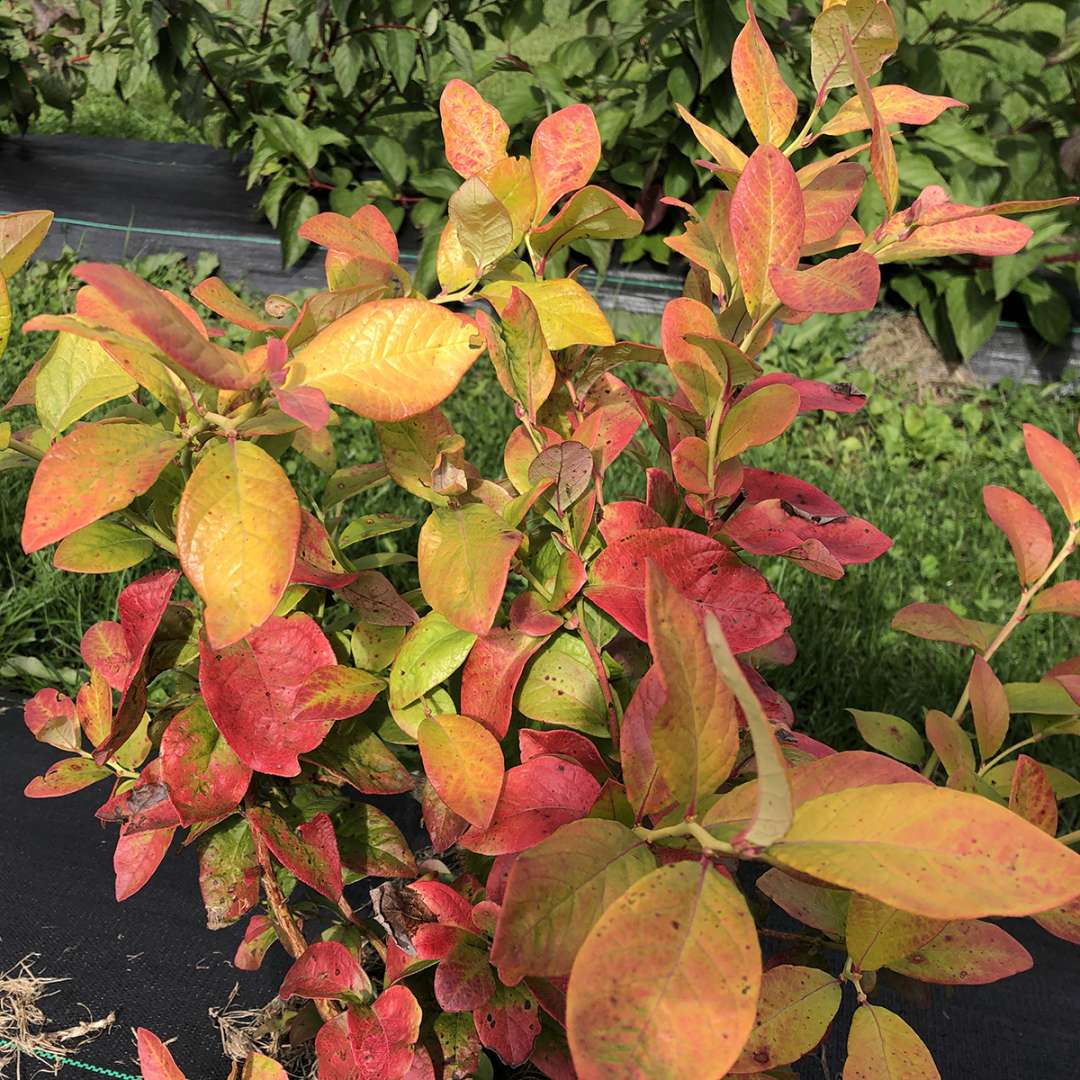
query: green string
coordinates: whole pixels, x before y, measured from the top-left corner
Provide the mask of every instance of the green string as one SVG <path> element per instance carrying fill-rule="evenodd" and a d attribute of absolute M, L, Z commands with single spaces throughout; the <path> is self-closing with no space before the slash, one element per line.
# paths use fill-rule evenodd
<path fill-rule="evenodd" d="M 47 1060 L 61 1061 L 64 1065 L 69 1065 L 91 1073 L 114 1078 L 118 1080 L 142 1080 L 138 1076 L 74 1059 L 67 1056 L 42 1049 L 30 1051 L 34 1056 Z M 12 1049 L 19 1050 L 17 1044 L 9 1040 L 0 1038 L 0 1049 Z"/>

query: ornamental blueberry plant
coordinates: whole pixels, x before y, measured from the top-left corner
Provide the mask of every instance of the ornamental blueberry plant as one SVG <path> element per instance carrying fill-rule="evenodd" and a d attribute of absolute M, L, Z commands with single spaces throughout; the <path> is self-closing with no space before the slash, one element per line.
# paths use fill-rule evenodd
<path fill-rule="evenodd" d="M 901 210 L 890 124 L 931 122 L 952 101 L 867 83 L 898 44 L 886 2 L 828 2 L 814 33 L 815 102 L 794 136 L 798 108 L 750 9 L 731 61 L 736 92 L 760 145 L 750 156 L 687 114 L 721 187 L 671 244 L 691 262 L 684 295 L 665 309 L 660 348 L 615 340 L 602 311 L 573 277 L 547 277 L 552 255 L 575 241 L 633 237 L 643 224 L 631 207 L 589 182 L 601 152 L 591 109 L 571 104 L 537 126 L 529 158 L 508 157 L 505 120 L 467 84 L 451 81 L 440 100 L 447 159 L 461 177 L 438 248 L 439 294 L 417 296 L 387 222 L 375 208 L 310 218 L 300 235 L 326 249 L 327 288 L 295 308 L 275 297 L 259 312 L 212 278 L 195 287 L 193 300 L 248 336 L 242 349 L 225 348 L 193 307 L 117 267 L 83 263 L 74 314 L 35 317 L 25 329 L 59 333 L 19 395 L 37 406 L 38 425 L 15 434 L 6 453 L 36 467 L 21 534 L 28 553 L 55 544 L 55 565 L 73 572 L 122 571 L 158 552 L 171 561 L 122 590 L 118 619 L 91 626 L 81 646 L 90 674 L 74 700 L 48 689 L 27 703 L 27 726 L 68 755 L 26 789 L 35 798 L 108 785 L 98 817 L 120 825 L 114 863 L 120 901 L 148 882 L 181 829 L 197 846 L 209 927 L 248 922 L 234 963 L 247 970 L 280 945 L 294 961 L 280 989 L 295 1036 L 313 1038 L 321 1080 L 418 1080 L 492 1074 L 491 1057 L 556 1078 L 692 1078 L 758 1074 L 794 1063 L 824 1038 L 847 991 L 857 1001 L 844 1076 L 938 1077 L 928 1050 L 901 1017 L 871 1001 L 878 969 L 934 983 L 986 983 L 1029 967 L 1026 950 L 984 916 L 1033 916 L 1060 937 L 1080 939 L 1080 858 L 1056 832 L 1055 775 L 1018 751 L 1080 724 L 1080 657 L 1035 684 L 1000 685 L 989 661 L 1029 611 L 1080 613 L 1077 582 L 1050 582 L 1075 547 L 1080 523 L 1080 463 L 1065 445 L 1030 427 L 1028 453 L 1069 519 L 1063 543 L 1020 494 L 989 486 L 985 503 L 1016 551 L 1022 591 L 1014 616 L 1000 629 L 924 605 L 899 613 L 899 628 L 973 649 L 971 686 L 954 709 L 925 717 L 931 757 L 913 726 L 887 714 L 855 715 L 874 752 L 837 753 L 804 734 L 756 665 L 795 660 L 788 610 L 757 567 L 768 556 L 831 579 L 884 553 L 890 539 L 803 480 L 754 468 L 750 451 L 779 437 L 806 412 L 859 410 L 856 390 L 761 373 L 756 359 L 778 323 L 872 307 L 882 263 L 947 253 L 1008 254 L 1024 248 L 1032 230 L 1005 217 L 1055 204 L 958 205 L 935 187 Z M 517 413 L 498 480 L 481 476 L 439 406 L 484 353 Z M 751 891 L 807 924 L 806 942 L 847 956 L 837 964 L 764 963 Z M 429 504 L 413 556 L 375 551 L 370 542 L 412 523 L 363 511 L 365 491 L 392 482 Z M 374 421 L 381 460 L 334 469 L 336 407 Z M 396 793 L 418 798 L 431 850 L 415 851 L 391 820 L 362 796 Z M 298 452 L 327 471 L 322 496 L 301 502 L 280 460 Z M 887 215 L 868 236 L 851 218 L 867 176 L 857 157 L 866 154 Z M 792 159 L 818 138 L 864 131 L 868 142 L 796 168 Z M 608 499 L 610 467 L 623 456 L 642 469 L 642 499 Z M 147 1080 L 183 1076 L 156 1036 L 139 1033 Z M 615 373 L 630 362 L 666 368 L 668 392 L 636 390 Z M 271 1080 L 285 1072 L 267 1058 L 248 1061 L 243 1076 Z M 1014 715 L 1034 716 L 1030 732 L 1004 751 Z M 830 94 L 855 90 L 819 129 Z"/>

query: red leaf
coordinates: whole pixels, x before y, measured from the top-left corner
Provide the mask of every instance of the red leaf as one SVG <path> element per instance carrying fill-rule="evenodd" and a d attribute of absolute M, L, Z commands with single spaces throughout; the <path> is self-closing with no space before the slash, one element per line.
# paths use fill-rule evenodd
<path fill-rule="evenodd" d="M 511 605 L 509 613 L 510 630 L 514 632 L 541 639 L 540 644 L 564 624 L 561 616 L 548 610 L 545 601 L 536 592 L 529 590 L 519 595 Z"/>
<path fill-rule="evenodd" d="M 128 669 L 123 678 L 123 693 L 115 714 L 109 737 L 94 751 L 94 759 L 100 764 L 125 743 L 142 719 L 145 691 L 142 678 L 144 659 L 167 607 L 172 592 L 180 576 L 179 571 L 161 570 L 140 578 L 123 589 L 118 598 L 120 622 L 130 660 Z"/>
<path fill-rule="evenodd" d="M 876 256 L 880 264 L 959 254 L 972 254 L 987 257 L 1011 255 L 1024 249 L 1034 234 L 1030 226 L 991 213 L 964 219 L 947 221 L 938 224 L 920 225 L 907 237 L 880 249 Z M 909 231 L 909 226 L 901 221 L 901 227 L 905 232 Z"/>
<path fill-rule="evenodd" d="M 333 998 L 348 994 L 362 995 L 371 991 L 370 981 L 351 952 L 337 941 L 319 941 L 309 946 L 290 968 L 278 992 L 278 996 L 284 1000 L 292 996 L 308 998 Z"/>
<path fill-rule="evenodd" d="M 1009 703 L 1004 688 L 983 656 L 976 656 L 973 661 L 968 686 L 975 729 L 982 759 L 986 761 L 1000 749 L 1008 732 L 1010 721 Z"/>
<path fill-rule="evenodd" d="M 838 314 L 868 310 L 876 305 L 881 283 L 880 268 L 875 258 L 867 252 L 859 251 L 840 258 L 827 260 L 805 270 L 773 268 L 770 273 L 770 281 L 779 299 L 794 311 Z"/>
<path fill-rule="evenodd" d="M 606 503 L 603 509 L 599 529 L 607 545 L 611 546 L 621 539 L 644 530 L 664 527 L 667 523 L 655 510 L 645 503 L 628 500 L 627 501 Z"/>
<path fill-rule="evenodd" d="M 1032 464 L 1057 498 L 1071 524 L 1080 521 L 1080 461 L 1061 441 L 1034 425 L 1024 424 L 1024 433 L 1026 449 Z"/>
<path fill-rule="evenodd" d="M 346 570 L 335 553 L 328 534 L 321 522 L 307 511 L 301 510 L 301 525 L 296 557 L 290 582 L 308 584 L 330 589 L 338 589 L 356 582 L 359 576 L 358 572 Z"/>
<path fill-rule="evenodd" d="M 502 792 L 491 823 L 487 829 L 470 828 L 461 839 L 461 846 L 481 854 L 497 855 L 520 851 L 532 846 L 564 824 L 585 816 L 591 808 L 600 790 L 598 782 L 581 766 L 558 757 L 544 755 L 507 770 Z"/>
<path fill-rule="evenodd" d="M 319 1080 L 356 1080 L 360 1077 L 359 1066 L 350 1036 L 350 1011 L 339 1014 L 320 1028 L 315 1039 L 315 1048 L 318 1065 Z M 388 1057 L 388 1047 L 383 1036 L 380 1055 L 376 1055 L 384 1066 Z M 367 1046 L 369 1063 L 371 1058 L 371 1044 Z M 377 1034 L 381 1034 L 381 1025 L 377 1030 Z"/>
<path fill-rule="evenodd" d="M 775 499 L 784 500 L 808 514 L 823 516 L 841 515 L 845 513 L 841 506 L 815 486 L 801 479 L 768 470 L 745 469 L 743 487 L 747 500 L 752 503 Z"/>
<path fill-rule="evenodd" d="M 297 721 L 294 716 L 294 706 L 301 687 L 316 669 L 336 664 L 333 649 L 315 622 L 308 615 L 298 614 L 287 619 L 273 616 L 249 635 L 247 639 L 217 651 L 203 638 L 200 648 L 200 684 L 204 699 L 216 724 L 239 758 L 255 770 L 279 776 L 295 776 L 301 771 L 297 755 L 317 748 L 330 730 L 330 722 Z"/>
<path fill-rule="evenodd" d="M 461 696 L 461 712 L 483 724 L 498 740 L 507 734 L 516 689 L 527 662 L 545 642 L 546 636 L 534 636 L 508 629 L 496 628 L 476 641 L 462 669 Z"/>
<path fill-rule="evenodd" d="M 545 117 L 535 129 L 531 146 L 531 163 L 537 190 L 537 202 L 533 223 L 539 223 L 560 197 L 585 186 L 599 162 L 601 150 L 600 137 L 592 111 L 586 104 L 574 104 Z"/>
<path fill-rule="evenodd" d="M 233 962 L 234 967 L 240 970 L 249 971 L 258 970 L 267 951 L 277 938 L 276 931 L 268 918 L 261 915 L 254 915 L 249 921 L 241 942 L 237 949 Z"/>
<path fill-rule="evenodd" d="M 841 515 L 809 515 L 783 500 L 770 500 L 750 504 L 737 512 L 726 524 L 725 530 L 740 547 L 755 554 L 772 554 L 796 557 L 798 548 L 807 541 L 818 542 L 840 566 L 869 563 L 891 548 L 891 539 L 862 519 Z"/>
<path fill-rule="evenodd" d="M 749 314 L 754 317 L 772 302 L 773 295 L 767 274 L 774 267 L 794 268 L 798 263 L 805 227 L 805 211 L 802 191 L 789 160 L 773 146 L 765 145 L 758 148 L 750 158 L 735 188 L 731 203 L 730 222 L 740 277 Z"/>
<path fill-rule="evenodd" d="M 989 485 L 983 488 L 983 501 L 989 517 L 1005 534 L 1013 551 L 1022 585 L 1027 586 L 1036 581 L 1049 565 L 1054 553 L 1054 546 L 1050 528 L 1042 514 L 1024 497 L 1007 488 Z"/>
<path fill-rule="evenodd" d="M 77 751 L 80 747 L 80 729 L 74 704 L 68 696 L 48 687 L 40 691 L 27 701 L 23 713 L 25 724 L 37 740 L 65 751 Z"/>
<path fill-rule="evenodd" d="M 442 853 L 458 841 L 468 828 L 468 822 L 447 807 L 430 782 L 425 779 L 420 783 L 419 796 L 425 830 L 431 841 L 433 850 L 437 853 Z"/>
<path fill-rule="evenodd" d="M 441 959 L 435 974 L 434 987 L 436 999 L 440 1007 L 447 1012 L 460 1012 L 480 1008 L 488 1002 L 495 990 L 496 984 L 488 958 L 488 947 L 485 941 L 477 935 L 458 930 L 454 934 L 451 947 Z"/>
<path fill-rule="evenodd" d="M 512 988 L 500 986 L 485 1007 L 474 1010 L 473 1017 L 477 1032 L 483 1045 L 496 1053 L 507 1066 L 522 1065 L 528 1058 L 540 1029 L 537 1000 L 523 984 Z"/>
<path fill-rule="evenodd" d="M 174 828 L 169 828 L 120 835 L 114 854 L 113 864 L 116 877 L 115 893 L 118 903 L 137 893 L 152 877 L 166 854 L 174 832 Z"/>
<path fill-rule="evenodd" d="M 736 92 L 750 127 L 759 144 L 770 144 L 777 147 L 782 146 L 790 133 L 796 117 L 798 105 L 796 96 L 784 82 L 773 54 L 760 29 L 751 1 L 746 2 L 748 20 L 736 39 L 731 56 L 731 72 Z"/>
<path fill-rule="evenodd" d="M 265 808 L 255 807 L 247 811 L 247 817 L 253 831 L 267 846 L 282 865 L 301 881 L 336 904 L 342 893 L 342 875 L 340 858 L 332 824 L 326 813 L 319 813 L 294 834 L 283 820 Z"/>
<path fill-rule="evenodd" d="M 252 770 L 240 760 L 220 735 L 204 705 L 198 702 L 174 716 L 161 738 L 160 754 L 162 777 L 182 824 L 189 825 L 201 821 L 212 821 L 235 809 L 243 798 L 251 779 Z"/>
<path fill-rule="evenodd" d="M 291 388 L 276 389 L 272 392 L 282 412 L 303 424 L 306 429 L 315 432 L 321 432 L 326 428 L 330 420 L 331 412 L 329 404 L 323 391 L 317 388 L 299 385 Z"/>
<path fill-rule="evenodd" d="M 544 755 L 555 755 L 572 760 L 583 767 L 601 783 L 610 777 L 611 773 L 592 740 L 576 731 L 560 729 L 550 730 L 536 730 L 522 727 L 518 734 L 520 755 L 522 763 Z"/>
<path fill-rule="evenodd" d="M 642 641 L 647 639 L 644 592 L 647 560 L 653 560 L 678 590 L 716 616 L 734 652 L 747 652 L 777 638 L 790 623 L 790 615 L 782 602 L 758 571 L 744 564 L 729 549 L 715 540 L 683 529 L 657 528 L 632 534 L 607 547 L 593 563 L 593 583 L 585 595 Z"/>
<path fill-rule="evenodd" d="M 759 388 L 776 383 L 783 383 L 794 388 L 800 395 L 799 412 L 822 410 L 843 413 L 856 413 L 866 404 L 866 395 L 851 384 L 836 384 L 830 385 L 817 381 L 800 379 L 786 372 L 773 372 L 755 379 L 747 388 L 747 392 L 752 392 Z M 763 474 L 762 470 L 747 469 L 744 489 L 752 478 Z M 812 486 L 794 478 L 787 478 L 797 485 Z M 783 474 L 766 474 L 774 477 Z M 776 497 L 788 497 L 779 493 Z"/>
<path fill-rule="evenodd" d="M 80 653 L 88 668 L 98 671 L 113 690 L 122 691 L 126 688 L 126 679 L 132 660 L 123 629 L 117 621 L 102 621 L 92 625 L 84 634 L 80 646 Z"/>
<path fill-rule="evenodd" d="M 177 1066 L 170 1052 L 157 1036 L 145 1028 L 137 1028 L 136 1032 L 139 1063 L 143 1080 L 186 1080 L 184 1075 Z"/>

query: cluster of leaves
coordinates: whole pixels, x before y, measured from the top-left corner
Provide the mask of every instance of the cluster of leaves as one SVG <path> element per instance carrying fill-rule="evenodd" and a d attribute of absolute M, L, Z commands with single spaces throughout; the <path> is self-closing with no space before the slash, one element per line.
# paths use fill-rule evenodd
<path fill-rule="evenodd" d="M 652 231 L 665 218 L 664 194 L 697 203 L 704 191 L 694 139 L 675 118 L 672 106 L 684 107 L 749 150 L 755 139 L 730 91 L 729 55 L 745 19 L 742 2 L 569 0 L 557 9 L 527 0 L 491 6 L 472 0 L 383 0 L 381 4 L 242 1 L 220 7 L 198 0 L 124 0 L 107 5 L 37 10 L 9 23 L 18 40 L 8 78 L 15 116 L 22 125 L 36 112 L 38 96 L 67 109 L 86 84 L 130 98 L 157 76 L 178 113 L 219 144 L 251 154 L 245 166 L 249 184 L 265 184 L 260 206 L 281 234 L 287 264 L 308 247 L 296 228 L 325 202 L 344 215 L 373 200 L 397 229 L 405 218 L 433 242 L 456 184 L 442 164 L 434 105 L 438 90 L 452 76 L 480 84 L 511 123 L 532 125 L 553 109 L 580 100 L 593 102 L 605 144 L 604 180 L 633 203 Z M 959 202 L 976 204 L 1052 194 L 1076 178 L 1078 141 L 1076 84 L 1080 15 L 1073 0 L 1010 2 L 906 0 L 880 20 L 873 0 L 854 7 L 882 41 L 906 40 L 894 67 L 912 87 L 971 106 L 963 121 L 954 113 L 896 143 L 905 195 L 937 183 Z M 994 331 L 1005 303 L 1049 342 L 1060 345 L 1072 328 L 1067 298 L 1075 289 L 1074 215 L 1039 221 L 1037 236 L 1022 253 L 996 261 L 940 258 L 888 278 L 893 292 L 916 310 L 948 357 L 970 357 Z M 770 0 L 761 16 L 772 39 L 783 43 L 780 68 L 800 97 L 816 87 L 799 60 L 812 45 L 814 6 Z M 671 258 L 659 234 L 627 242 L 622 258 Z M 608 248 L 583 241 L 576 247 L 604 270 Z M 881 212 L 873 195 L 857 211 L 864 226 Z M 924 121 L 923 114 L 892 110 L 885 122 Z M 844 137 L 851 131 L 843 117 L 824 133 Z M 36 70 L 14 61 L 30 51 Z"/>
<path fill-rule="evenodd" d="M 83 53 L 84 32 L 83 5 L 67 0 L 26 4 L 13 0 L 0 4 L 0 124 L 12 124 L 23 131 L 36 119 L 43 104 L 62 110 L 70 117 L 74 102 L 85 92 L 86 78 L 79 61 L 87 59 Z"/>
<path fill-rule="evenodd" d="M 1059 549 L 1020 495 L 993 488 L 987 506 L 1016 549 L 1024 588 L 1013 618 L 997 629 L 925 605 L 899 614 L 899 627 L 977 650 L 971 693 L 981 765 L 961 725 L 967 702 L 926 719 L 934 754 L 917 773 L 913 733 L 884 713 L 858 721 L 883 753 L 837 753 L 797 730 L 791 709 L 757 672 L 762 661 L 793 662 L 789 612 L 758 566 L 767 557 L 831 579 L 884 553 L 890 539 L 801 478 L 752 467 L 748 454 L 775 441 L 805 413 L 858 411 L 866 400 L 854 388 L 761 371 L 757 358 L 779 322 L 869 309 L 877 300 L 881 265 L 931 253 L 1014 254 L 1032 233 L 1007 217 L 1057 203 L 955 204 L 935 185 L 900 210 L 896 153 L 882 110 L 898 105 L 928 119 L 944 105 L 902 87 L 877 96 L 867 83 L 894 47 L 855 1 L 829 5 L 815 36 L 816 105 L 793 138 L 798 107 L 750 8 L 731 57 L 737 96 L 759 144 L 750 155 L 687 113 L 724 187 L 671 244 L 692 262 L 683 295 L 665 309 L 660 348 L 616 340 L 599 306 L 555 258 L 571 243 L 636 237 L 641 215 L 591 180 L 602 150 L 592 110 L 571 104 L 540 122 L 527 157 L 509 157 L 507 121 L 466 82 L 449 82 L 440 100 L 447 161 L 460 177 L 437 248 L 438 295 L 425 299 L 400 264 L 395 231 L 375 206 L 311 217 L 299 233 L 326 249 L 327 288 L 296 307 L 274 296 L 259 311 L 209 277 L 191 295 L 243 337 L 235 349 L 187 303 L 118 267 L 82 263 L 74 314 L 36 316 L 23 329 L 58 332 L 50 350 L 15 393 L 36 406 L 38 423 L 13 434 L 1 459 L 35 468 L 21 531 L 27 553 L 53 545 L 57 568 L 89 574 L 130 568 L 159 550 L 180 562 L 137 579 L 120 593 L 118 620 L 96 623 L 82 640 L 89 677 L 74 698 L 46 689 L 26 704 L 26 725 L 68 755 L 27 786 L 33 798 L 111 784 L 98 818 L 121 825 L 114 857 L 118 900 L 147 884 L 181 828 L 198 845 L 200 883 L 211 928 L 249 920 L 234 963 L 250 969 L 277 943 L 295 960 L 280 989 L 293 1039 L 313 1038 L 321 1080 L 456 1078 L 490 1070 L 487 1054 L 558 1077 L 746 1075 L 782 1069 L 816 1046 L 835 1019 L 846 986 L 859 1002 L 848 1040 L 848 1075 L 938 1076 L 927 1049 L 902 1018 L 869 1000 L 879 967 L 942 984 L 992 981 L 1028 967 L 1028 953 L 984 916 L 1035 915 L 1053 932 L 1075 939 L 1080 862 L 1047 808 L 1048 773 L 1021 756 L 1001 797 L 1006 757 L 1077 722 L 1076 659 L 1010 700 L 987 663 L 1029 609 L 1077 613 L 1076 582 L 1051 583 L 1080 533 L 1080 463 L 1064 444 L 1034 427 L 1027 432 L 1031 460 L 1064 507 L 1070 531 Z M 519 421 L 505 444 L 502 479 L 482 477 L 440 406 L 485 352 Z M 808 926 L 807 944 L 831 944 L 848 955 L 842 970 L 764 960 L 746 895 L 755 863 L 767 866 L 756 888 Z M 431 504 L 414 555 L 373 553 L 361 545 L 410 525 L 397 516 L 348 512 L 346 503 L 390 481 Z M 844 116 L 869 142 L 796 170 L 790 159 L 813 138 L 824 100 L 850 86 Z M 336 405 L 376 422 L 382 459 L 335 470 L 331 463 Z M 346 792 L 416 795 L 431 850 L 415 851 L 389 816 Z M 300 499 L 280 461 L 297 453 L 327 470 L 321 497 Z M 674 394 L 635 391 L 614 373 L 630 362 L 665 365 Z M 865 151 L 886 212 L 868 236 L 851 216 L 866 180 Z M 643 499 L 609 499 L 607 484 L 616 460 L 634 460 L 645 475 Z M 142 1036 L 143 1072 L 151 1078 L 182 1076 L 158 1041 Z M 1003 751 L 1011 711 L 1053 716 Z M 6 219 L 12 237 L 40 231 L 45 214 Z M 272 1062 L 246 1064 L 250 1076 L 277 1076 Z M 939 757 L 950 783 L 934 786 Z"/>

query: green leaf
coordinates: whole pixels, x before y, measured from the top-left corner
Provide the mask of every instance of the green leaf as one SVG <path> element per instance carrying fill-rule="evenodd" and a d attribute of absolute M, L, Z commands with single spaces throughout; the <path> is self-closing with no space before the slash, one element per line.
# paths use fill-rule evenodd
<path fill-rule="evenodd" d="M 898 760 L 911 764 L 922 764 L 925 758 L 925 748 L 922 738 L 914 727 L 904 719 L 884 713 L 847 709 L 853 718 L 860 733 L 868 745 Z"/>
<path fill-rule="evenodd" d="M 436 612 L 431 612 L 416 623 L 405 637 L 391 670 L 389 686 L 389 699 L 392 709 L 402 709 L 444 681 L 463 664 L 478 635 L 454 627 L 444 616 Z"/>
<path fill-rule="evenodd" d="M 41 364 L 34 383 L 35 405 L 39 420 L 52 435 L 58 434 L 99 406 L 134 392 L 139 385 L 115 363 L 99 342 L 67 333 L 59 333 Z"/>
<path fill-rule="evenodd" d="M 292 267 L 308 248 L 309 242 L 298 235 L 298 229 L 307 220 L 319 213 L 319 206 L 314 197 L 302 190 L 296 190 L 289 197 L 281 211 L 278 223 L 278 231 L 282 244 L 282 258 L 284 267 Z"/>
<path fill-rule="evenodd" d="M 79 573 L 107 573 L 125 570 L 149 558 L 156 547 L 150 539 L 121 525 L 105 521 L 98 521 L 63 539 L 54 551 L 53 565 L 59 569 Z"/>
<path fill-rule="evenodd" d="M 587 648 L 576 634 L 560 633 L 534 659 L 522 683 L 517 707 L 524 716 L 554 726 L 569 727 L 596 736 L 608 735 L 607 708 L 600 682 Z"/>
<path fill-rule="evenodd" d="M 972 275 L 955 276 L 946 287 L 946 306 L 956 344 L 963 359 L 967 360 L 989 340 L 997 326 L 1001 313 L 1001 304 L 993 299 L 988 293 L 984 293 Z"/>
<path fill-rule="evenodd" d="M 1061 344 L 1068 338 L 1071 328 L 1071 315 L 1068 302 L 1050 282 L 1041 278 L 1029 277 L 1017 285 L 1017 290 L 1022 296 L 1027 314 L 1038 333 L 1047 341 L 1053 344 Z"/>

